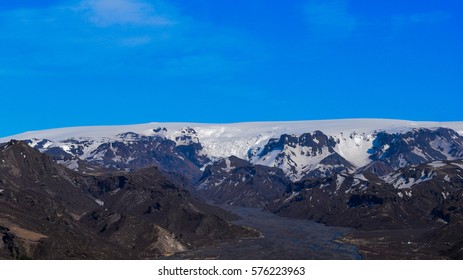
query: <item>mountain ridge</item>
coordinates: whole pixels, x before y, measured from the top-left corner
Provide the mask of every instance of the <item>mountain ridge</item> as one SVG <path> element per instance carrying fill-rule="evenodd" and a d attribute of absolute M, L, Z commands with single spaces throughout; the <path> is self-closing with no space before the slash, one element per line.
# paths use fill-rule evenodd
<path fill-rule="evenodd" d="M 317 174 L 327 174 L 343 166 L 351 171 L 366 167 L 374 161 L 381 161 L 382 152 L 392 153 L 397 147 L 390 143 L 402 135 L 413 133 L 425 140 L 431 137 L 437 138 L 435 146 L 419 144 L 414 151 L 395 159 L 395 165 L 399 165 L 406 159 L 413 163 L 419 158 L 423 158 L 423 146 L 440 160 L 455 153 L 454 146 L 462 146 L 454 143 L 455 137 L 463 136 L 463 122 L 418 122 L 382 119 L 345 119 L 340 120 L 246 123 L 224 124 L 170 123 L 153 123 L 127 126 L 83 127 L 67 128 L 30 132 L 0 139 L 0 142 L 13 138 L 27 141 L 29 145 L 43 152 L 60 156 L 57 160 L 62 164 L 76 170 L 80 167 L 78 160 L 85 161 L 109 168 L 132 170 L 153 165 L 163 168 L 168 172 L 174 165 L 186 173 L 192 183 L 200 178 L 200 172 L 208 165 L 218 160 L 234 156 L 252 163 L 281 168 L 293 180 L 299 180 L 307 176 Z M 436 131 L 444 128 L 449 130 L 443 139 Z M 376 142 L 378 136 L 382 136 L 381 146 Z M 443 156 L 437 155 L 443 152 L 438 149 L 444 150 Z M 377 158 L 372 158 L 372 153 L 376 154 Z"/>

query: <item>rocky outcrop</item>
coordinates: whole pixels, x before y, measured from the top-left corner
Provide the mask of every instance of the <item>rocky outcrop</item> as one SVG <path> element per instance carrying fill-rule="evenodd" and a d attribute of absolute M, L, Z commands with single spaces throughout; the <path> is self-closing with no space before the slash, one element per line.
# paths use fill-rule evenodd
<path fill-rule="evenodd" d="M 356 174 L 337 174 L 328 178 L 308 179 L 293 184 L 288 193 L 268 206 L 269 210 L 284 216 L 311 219 L 331 225 L 351 227 L 371 230 L 388 229 L 430 227 L 440 227 L 446 224 L 461 220 L 461 211 L 459 203 L 463 194 L 463 165 L 461 161 L 437 161 L 412 167 L 403 168 L 390 175 L 382 177 L 367 172 Z"/>
<path fill-rule="evenodd" d="M 271 201 L 284 193 L 290 181 L 285 176 L 281 169 L 258 165 L 254 165 L 244 160 L 234 157 L 230 157 L 225 159 L 218 161 L 211 165 L 207 166 L 200 181 L 191 188 L 193 192 L 206 199 L 215 203 L 239 206 L 258 207 L 263 207 Z"/>

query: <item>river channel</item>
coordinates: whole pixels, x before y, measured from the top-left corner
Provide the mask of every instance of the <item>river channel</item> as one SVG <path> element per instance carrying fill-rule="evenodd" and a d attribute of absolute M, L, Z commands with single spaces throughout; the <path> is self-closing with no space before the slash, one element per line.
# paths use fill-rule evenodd
<path fill-rule="evenodd" d="M 236 207 L 226 206 L 225 209 L 240 216 L 242 218 L 232 223 L 254 228 L 264 235 L 260 238 L 239 240 L 238 242 L 212 247 L 200 248 L 172 256 L 173 259 L 211 259 L 234 260 L 246 260 L 250 259 L 263 260 L 329 260 L 362 259 L 356 247 L 348 244 L 337 242 L 338 238 L 349 232 L 349 229 L 332 227 L 306 220 L 285 218 L 256 208 Z"/>

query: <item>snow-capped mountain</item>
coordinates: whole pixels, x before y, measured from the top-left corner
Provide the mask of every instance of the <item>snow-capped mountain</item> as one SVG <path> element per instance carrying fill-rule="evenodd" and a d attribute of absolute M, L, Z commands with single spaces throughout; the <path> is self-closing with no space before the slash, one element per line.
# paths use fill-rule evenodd
<path fill-rule="evenodd" d="M 280 167 L 291 180 L 299 180 L 304 177 L 309 176 L 323 176 L 328 175 L 333 172 L 355 172 L 356 166 L 345 159 L 340 154 L 342 152 L 338 144 L 342 142 L 337 138 L 326 135 L 322 132 L 318 130 L 312 133 L 305 133 L 299 136 L 285 134 L 281 135 L 279 139 L 270 139 L 268 143 L 258 152 L 250 158 L 253 163 L 269 166 Z M 345 137 L 340 139 L 346 141 Z M 361 149 L 359 144 L 358 149 Z"/>
<path fill-rule="evenodd" d="M 154 219 L 166 230 L 181 233 L 182 228 L 166 223 L 178 217 L 166 216 L 172 208 L 179 211 L 170 213 L 190 221 L 191 214 L 184 214 L 183 208 L 194 211 L 199 204 L 181 204 L 179 194 L 186 190 L 185 196 L 199 197 L 214 203 L 262 208 L 282 216 L 311 219 L 331 225 L 373 230 L 436 228 L 437 239 L 424 236 L 425 240 L 439 240 L 436 249 L 447 243 L 453 245 L 445 250 L 461 252 L 463 245 L 460 233 L 463 229 L 463 122 L 445 123 L 365 119 L 348 120 L 225 124 L 155 123 L 128 126 L 68 128 L 31 132 L 0 139 L 0 143 L 13 139 L 24 140 L 0 144 L 0 151 L 5 153 L 13 143 L 22 149 L 12 157 L 1 158 L 0 198 L 6 197 L 7 191 L 29 190 L 21 185 L 48 189 L 49 183 L 54 187 L 46 193 L 52 196 L 59 192 L 80 208 L 74 188 L 69 193 L 60 186 L 80 184 L 78 189 L 88 195 L 81 200 L 99 209 L 80 218 L 86 225 L 106 235 L 105 227 L 112 224 L 113 219 L 119 221 L 119 213 L 131 209 L 145 218 Z M 158 203 L 159 193 L 169 193 L 169 198 Z M 204 226 L 214 228 L 217 221 L 213 220 Z M 108 206 L 114 207 L 114 214 L 103 210 Z M 161 176 L 166 184 L 159 185 Z M 30 146 L 48 155 L 42 155 Z M 134 224 L 127 222 L 127 229 Z M 148 204 L 140 204 L 141 199 Z"/>
<path fill-rule="evenodd" d="M 296 181 L 308 176 L 329 176 L 335 172 L 343 172 L 352 173 L 362 168 L 380 175 L 384 175 L 404 166 L 417 164 L 433 160 L 454 159 L 461 158 L 463 154 L 463 123 L 414 122 L 397 120 L 371 119 L 352 119 L 346 120 L 252 123 L 220 124 L 174 123 L 155 123 L 125 126 L 91 127 L 68 128 L 29 132 L 1 139 L 0 142 L 6 142 L 11 139 L 26 140 L 30 146 L 54 156 L 61 163 L 75 170 L 79 170 L 79 160 L 108 168 L 133 170 L 153 165 L 170 172 L 175 171 L 186 176 L 193 181 L 199 179 L 201 172 L 208 164 L 227 157 L 234 156 L 255 164 L 281 168 L 289 179 Z"/>

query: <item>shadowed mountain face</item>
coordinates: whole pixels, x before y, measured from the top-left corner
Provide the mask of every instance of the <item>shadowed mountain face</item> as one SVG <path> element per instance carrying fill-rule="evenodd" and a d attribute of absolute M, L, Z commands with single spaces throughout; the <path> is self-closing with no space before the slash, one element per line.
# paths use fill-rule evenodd
<path fill-rule="evenodd" d="M 388 176 L 380 177 L 368 172 L 357 174 L 336 174 L 329 178 L 313 179 L 308 179 L 292 184 L 291 191 L 281 198 L 275 201 L 269 206 L 270 210 L 285 216 L 307 218 L 316 220 L 327 224 L 352 227 L 372 230 L 376 229 L 407 228 L 419 227 L 440 226 L 459 219 L 460 210 L 445 205 L 458 201 L 463 194 L 463 166 L 462 161 L 439 161 L 401 169 Z"/>
<path fill-rule="evenodd" d="M 178 136 L 177 140 L 179 143 L 157 136 L 144 136 L 134 133 L 129 132 L 117 135 L 119 141 L 105 142 L 97 142 L 93 139 L 69 139 L 62 141 L 66 144 L 60 147 L 48 146 L 52 142 L 46 139 L 37 143 L 30 140 L 25 141 L 32 146 L 50 155 L 59 163 L 73 170 L 91 172 L 100 167 L 116 170 L 136 170 L 145 168 L 155 166 L 166 172 L 170 172 L 175 171 L 176 174 L 184 177 L 187 183 L 198 180 L 201 175 L 200 167 L 209 162 L 210 160 L 199 152 L 202 150 L 201 144 L 193 141 L 190 136 L 186 135 Z"/>
<path fill-rule="evenodd" d="M 239 206 L 258 207 L 263 207 L 271 201 L 284 193 L 290 182 L 284 175 L 281 169 L 258 165 L 254 165 L 244 160 L 234 157 L 230 157 L 219 161 L 207 167 L 200 181 L 190 189 L 200 196 L 216 203 Z"/>
<path fill-rule="evenodd" d="M 0 234 L 2 238 L 0 245 L 0 258 L 74 259 L 120 259 L 151 258 L 204 245 L 210 245 L 234 239 L 240 236 L 254 236 L 254 232 L 228 223 L 222 218 L 232 218 L 226 212 L 198 201 L 169 181 L 155 168 L 137 171 L 137 173 L 120 172 L 113 174 L 80 174 L 54 163 L 51 158 L 36 151 L 23 142 L 13 141 L 0 146 Z"/>
<path fill-rule="evenodd" d="M 463 238 L 460 233 L 463 229 L 463 161 L 457 161 L 438 161 L 400 169 L 387 176 L 380 177 L 368 172 L 354 175 L 338 174 L 328 178 L 308 179 L 293 184 L 290 192 L 268 205 L 267 210 L 286 217 L 310 219 L 330 225 L 350 227 L 365 231 L 345 240 L 361 247 L 367 257 L 383 259 L 392 258 L 418 258 L 422 259 L 447 258 L 463 259 Z M 415 250 L 415 256 L 407 255 L 408 250 Z"/>
<path fill-rule="evenodd" d="M 437 160 L 446 160 L 459 159 L 463 158 L 463 138 L 451 129 L 440 128 L 435 130 L 423 129 L 415 129 L 409 132 L 400 134 L 391 134 L 383 132 L 378 133 L 371 149 L 367 152 L 371 153 L 370 159 L 374 160 L 366 169 L 380 175 L 387 175 L 391 169 L 394 170 L 408 166 L 416 165 Z M 378 166 L 382 166 L 387 168 L 382 170 L 374 168 Z"/>

